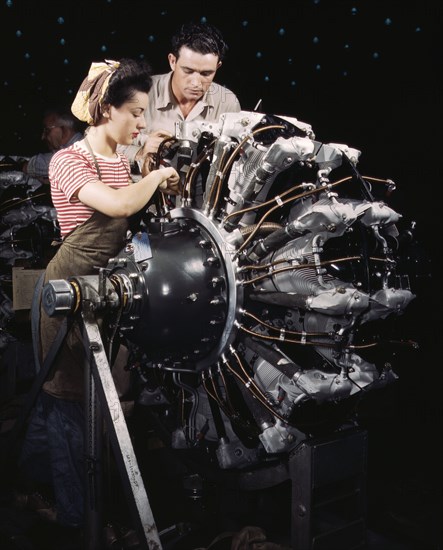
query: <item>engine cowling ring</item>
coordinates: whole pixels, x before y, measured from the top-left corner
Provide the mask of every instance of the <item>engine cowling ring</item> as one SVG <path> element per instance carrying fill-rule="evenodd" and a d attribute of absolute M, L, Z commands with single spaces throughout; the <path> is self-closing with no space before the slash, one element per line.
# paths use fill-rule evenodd
<path fill-rule="evenodd" d="M 231 259 L 233 255 L 217 227 L 205 216 L 196 210 L 188 208 L 177 208 L 171 212 L 171 222 L 154 223 L 149 226 L 149 238 L 153 259 L 124 265 L 119 258 L 113 259 L 110 266 L 112 273 L 127 281 L 132 279 L 135 290 L 129 294 L 129 302 L 124 309 L 129 312 L 135 310 L 132 302 L 136 296 L 141 301 L 140 316 L 136 320 L 129 314 L 123 313 L 121 329 L 125 332 L 130 340 L 142 348 L 149 359 L 158 364 L 180 365 L 197 370 L 202 370 L 215 363 L 235 338 L 237 330 L 235 324 L 243 298 L 242 288 L 236 284 L 236 262 Z"/>

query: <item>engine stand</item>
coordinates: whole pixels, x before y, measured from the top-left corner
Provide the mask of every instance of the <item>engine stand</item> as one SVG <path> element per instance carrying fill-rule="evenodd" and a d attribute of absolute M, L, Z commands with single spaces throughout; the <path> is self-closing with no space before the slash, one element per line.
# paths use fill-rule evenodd
<path fill-rule="evenodd" d="M 103 504 L 102 486 L 103 482 L 102 456 L 103 438 L 103 418 L 106 425 L 116 463 L 136 530 L 140 541 L 140 548 L 147 550 L 161 550 L 162 546 L 152 512 L 114 381 L 97 321 L 93 311 L 86 308 L 78 318 L 82 331 L 85 350 L 85 455 L 86 459 L 85 476 L 85 550 L 102 550 L 103 546 L 102 536 Z M 42 365 L 37 364 L 38 373 L 10 435 L 11 439 L 12 456 L 18 456 L 19 441 L 37 397 L 49 373 L 52 364 L 70 328 L 70 320 L 65 318 L 57 335 Z M 39 348 L 34 340 L 34 351 Z M 38 311 L 34 307 L 33 316 Z M 38 338 L 34 332 L 33 338 Z"/>
<path fill-rule="evenodd" d="M 103 415 L 108 431 L 114 456 L 121 478 L 127 499 L 143 549 L 160 550 L 162 547 L 134 450 L 110 368 L 97 322 L 93 314 L 88 312 L 82 312 L 84 332 L 84 345 L 90 359 L 86 363 L 90 383 L 86 398 L 86 420 L 87 424 L 86 441 L 86 453 L 88 464 L 86 492 L 86 523 L 88 534 L 87 550 L 100 550 L 101 500 L 101 474 L 100 470 L 101 436 L 99 417 Z"/>
<path fill-rule="evenodd" d="M 293 550 L 324 550 L 335 548 L 342 550 L 354 550 L 366 548 L 366 485 L 367 463 L 367 431 L 356 428 L 350 428 L 326 437 L 303 441 L 293 452 L 289 461 L 289 473 L 292 483 L 292 505 L 291 538 Z"/>

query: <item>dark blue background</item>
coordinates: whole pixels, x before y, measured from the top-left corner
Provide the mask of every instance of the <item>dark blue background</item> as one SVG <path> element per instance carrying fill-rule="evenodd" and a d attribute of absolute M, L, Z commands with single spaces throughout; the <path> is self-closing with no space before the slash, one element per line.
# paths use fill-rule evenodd
<path fill-rule="evenodd" d="M 151 62 L 155 73 L 168 71 L 167 57 L 170 36 L 184 20 L 203 18 L 220 27 L 230 47 L 227 59 L 217 75 L 218 81 L 232 88 L 238 95 L 245 110 L 252 110 L 261 98 L 263 111 L 290 115 L 312 124 L 320 139 L 345 142 L 370 153 L 373 161 L 377 154 L 387 159 L 393 144 L 403 142 L 407 159 L 428 162 L 431 146 L 426 138 L 436 125 L 436 118 L 441 106 L 441 95 L 437 80 L 440 69 L 441 11 L 438 1 L 430 0 L 408 3 L 399 1 L 297 0 L 286 2 L 227 1 L 214 3 L 191 0 L 186 2 L 125 0 L 68 1 L 2 0 L 0 10 L 2 53 L 0 88 L 2 92 L 2 125 L 0 153 L 32 153 L 39 145 L 41 112 L 50 101 L 71 101 L 91 62 L 105 58 L 144 57 Z M 406 134 L 416 137 L 406 141 Z"/>
<path fill-rule="evenodd" d="M 441 126 L 442 89 L 440 84 L 442 45 L 442 2 L 430 0 L 404 2 L 399 0 L 293 0 L 289 2 L 230 1 L 226 2 L 190 1 L 185 2 L 137 0 L 50 1 L 2 0 L 0 7 L 0 33 L 2 44 L 0 89 L 1 95 L 0 155 L 30 155 L 43 149 L 40 139 L 42 110 L 53 101 L 70 103 L 91 62 L 109 58 L 145 56 L 157 73 L 168 71 L 169 38 L 183 21 L 205 18 L 221 29 L 231 49 L 216 78 L 237 93 L 244 110 L 253 110 L 260 98 L 263 112 L 288 115 L 311 124 L 319 141 L 345 143 L 362 151 L 359 168 L 363 175 L 392 179 L 398 185 L 390 205 L 402 214 L 405 225 L 416 220 L 418 245 L 410 259 L 411 285 L 417 295 L 400 324 L 403 337 L 419 341 L 420 351 L 401 351 L 399 391 L 373 415 L 371 437 L 377 444 L 370 457 L 375 468 L 373 491 L 377 501 L 385 485 L 397 479 L 407 503 L 412 500 L 411 523 L 423 512 L 422 492 L 408 494 L 411 480 L 418 478 L 429 491 L 428 505 L 433 502 L 441 477 L 441 373 L 442 307 L 440 286 L 442 153 Z M 423 519 L 422 533 L 430 526 Z M 373 507 L 383 506 L 383 496 Z"/>
<path fill-rule="evenodd" d="M 406 2 L 398 0 L 295 0 L 288 2 L 227 1 L 214 3 L 192 0 L 186 2 L 137 0 L 47 1 L 23 0 L 0 0 L 0 34 L 2 41 L 0 155 L 30 155 L 45 149 L 41 139 L 42 110 L 53 102 L 70 104 L 91 63 L 106 58 L 145 57 L 157 73 L 169 71 L 167 60 L 170 37 L 184 21 L 205 19 L 221 29 L 230 47 L 227 57 L 217 75 L 217 80 L 237 93 L 244 110 L 253 110 L 260 99 L 262 112 L 292 116 L 312 125 L 318 141 L 345 143 L 362 151 L 359 167 L 362 174 L 393 179 L 399 188 L 393 199 L 393 206 L 428 225 L 430 211 L 438 206 L 441 183 L 439 160 L 442 143 L 441 138 L 442 90 L 438 80 L 441 69 L 442 8 L 437 0 Z"/>

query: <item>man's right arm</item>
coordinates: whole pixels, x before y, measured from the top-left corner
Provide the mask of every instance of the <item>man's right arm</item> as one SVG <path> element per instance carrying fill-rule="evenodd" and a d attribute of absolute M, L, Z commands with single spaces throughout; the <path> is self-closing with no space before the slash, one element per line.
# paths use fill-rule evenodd
<path fill-rule="evenodd" d="M 138 161 L 144 162 L 145 158 L 149 155 L 155 155 L 157 152 L 159 147 L 163 140 L 171 136 L 171 134 L 165 130 L 157 130 L 147 134 L 139 134 L 136 139 L 134 144 L 126 146 L 122 145 L 118 145 L 118 151 L 127 157 L 131 165 L 133 165 Z"/>
<path fill-rule="evenodd" d="M 140 157 L 142 153 L 143 149 L 143 145 L 146 140 L 148 136 L 144 134 L 140 134 L 136 139 L 133 144 L 129 145 L 117 145 L 117 151 L 123 155 L 127 157 L 131 165 L 134 165 L 138 157 Z"/>
<path fill-rule="evenodd" d="M 28 162 L 23 165 L 22 170 L 27 174 L 32 177 L 37 178 L 48 178 L 49 164 L 55 152 L 49 152 L 47 153 L 41 153 L 34 156 L 29 159 Z"/>

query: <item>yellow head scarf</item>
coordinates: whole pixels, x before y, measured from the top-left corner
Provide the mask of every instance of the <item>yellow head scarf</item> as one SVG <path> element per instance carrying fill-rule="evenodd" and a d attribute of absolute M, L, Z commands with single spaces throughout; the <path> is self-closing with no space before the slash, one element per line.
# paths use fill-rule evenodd
<path fill-rule="evenodd" d="M 118 68 L 120 64 L 118 61 L 108 60 L 104 62 L 92 63 L 87 76 L 82 83 L 78 91 L 71 108 L 72 113 L 80 120 L 86 122 L 90 125 L 96 124 L 102 115 L 101 110 L 101 104 L 106 91 L 108 87 L 111 76 Z"/>

